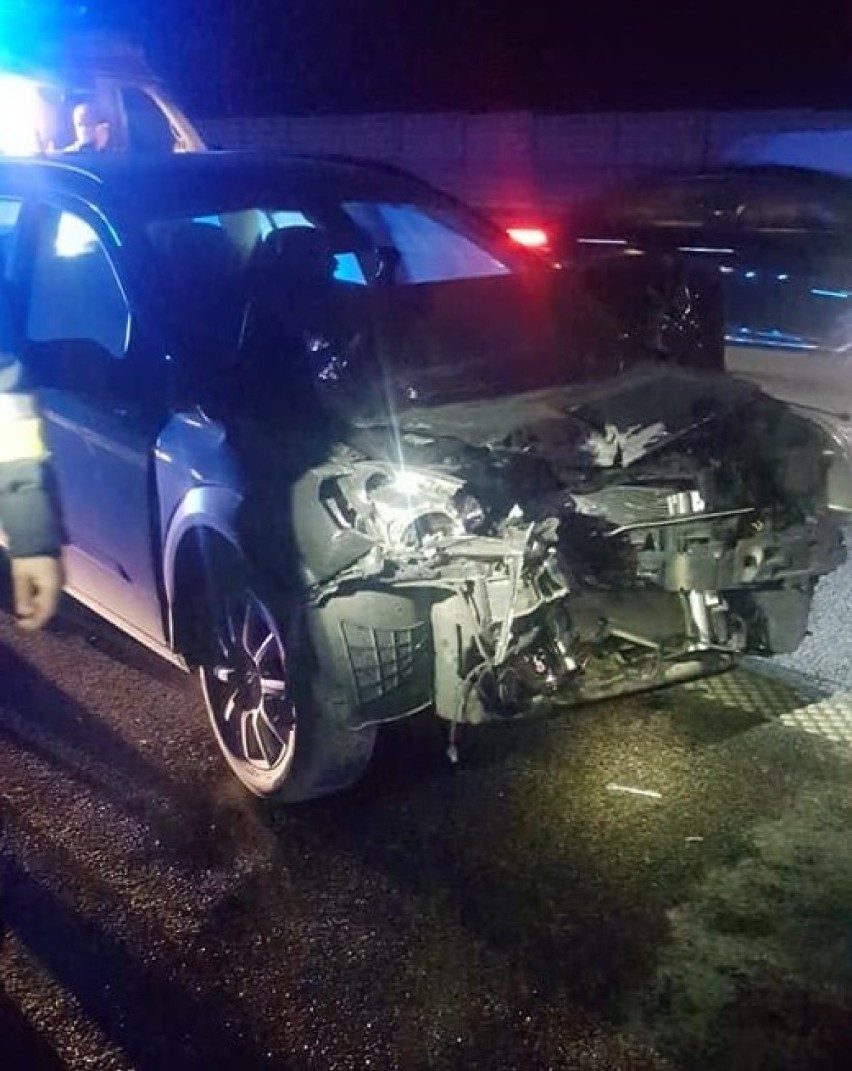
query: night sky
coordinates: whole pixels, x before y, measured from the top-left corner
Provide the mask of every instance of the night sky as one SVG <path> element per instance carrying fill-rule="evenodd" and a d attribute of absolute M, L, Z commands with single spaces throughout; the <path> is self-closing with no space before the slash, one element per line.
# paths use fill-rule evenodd
<path fill-rule="evenodd" d="M 638 0 L 393 0 L 146 0 L 101 0 L 111 13 L 132 11 L 152 61 L 198 115 L 309 113 L 342 111 L 531 108 L 543 110 L 570 110 L 809 105 L 852 108 L 852 0 L 779 0 L 777 4 Z"/>

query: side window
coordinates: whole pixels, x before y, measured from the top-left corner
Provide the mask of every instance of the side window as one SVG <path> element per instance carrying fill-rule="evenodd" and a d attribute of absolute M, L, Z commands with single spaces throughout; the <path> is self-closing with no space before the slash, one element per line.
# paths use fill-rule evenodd
<path fill-rule="evenodd" d="M 704 222 L 699 192 L 677 185 L 665 185 L 628 193 L 620 199 L 613 213 L 619 221 L 655 227 L 673 227 L 680 228 L 699 227 Z"/>
<path fill-rule="evenodd" d="M 460 279 L 482 278 L 508 274 L 510 269 L 487 249 L 437 216 L 415 205 L 401 203 L 349 202 L 342 206 L 352 220 L 368 234 L 379 248 L 391 250 L 398 259 L 392 275 L 394 282 L 415 284 L 445 282 Z"/>
<path fill-rule="evenodd" d="M 12 281 L 10 256 L 22 203 L 17 200 L 0 198 L 0 275 L 7 283 Z M 14 288 L 7 292 L 8 299 L 0 301 L 0 348 L 14 353 L 18 337 Z"/>
<path fill-rule="evenodd" d="M 27 337 L 31 342 L 86 341 L 94 343 L 115 357 L 123 357 L 126 350 L 129 325 L 129 312 L 125 296 L 110 260 L 96 232 L 85 220 L 70 212 L 60 212 L 41 230 L 34 260 L 27 324 Z"/>
<path fill-rule="evenodd" d="M 746 230 L 770 233 L 825 233 L 848 228 L 847 213 L 831 199 L 805 189 L 785 188 L 778 186 L 769 186 L 747 197 L 741 213 L 741 223 Z"/>
<path fill-rule="evenodd" d="M 154 99 L 142 90 L 135 88 L 125 88 L 122 94 L 127 127 L 128 148 L 133 152 L 152 153 L 169 153 L 175 150 L 176 139 L 168 118 Z"/>
<path fill-rule="evenodd" d="M 0 198 L 0 270 L 4 279 L 10 279 L 11 259 L 17 226 L 21 211 L 21 200 L 6 198 Z"/>
<path fill-rule="evenodd" d="M 344 251 L 333 253 L 335 264 L 333 274 L 334 279 L 342 282 L 360 285 L 366 285 L 367 280 L 356 253 Z M 277 229 L 302 228 L 313 228 L 317 226 L 304 213 L 298 210 L 284 210 L 271 213 L 271 219 Z"/>
<path fill-rule="evenodd" d="M 737 215 L 737 192 L 728 182 L 714 178 L 699 177 L 694 179 L 644 186 L 621 198 L 614 211 L 615 218 L 626 223 L 637 223 L 647 227 L 684 229 L 719 229 L 732 225 Z"/>

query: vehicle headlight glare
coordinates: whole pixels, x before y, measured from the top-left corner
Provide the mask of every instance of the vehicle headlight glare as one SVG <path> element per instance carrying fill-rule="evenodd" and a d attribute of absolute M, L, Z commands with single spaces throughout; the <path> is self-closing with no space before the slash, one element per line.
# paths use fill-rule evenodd
<path fill-rule="evenodd" d="M 420 475 L 415 472 L 401 468 L 395 473 L 392 484 L 394 490 L 406 496 L 411 496 L 419 492 L 422 486 L 422 481 Z"/>

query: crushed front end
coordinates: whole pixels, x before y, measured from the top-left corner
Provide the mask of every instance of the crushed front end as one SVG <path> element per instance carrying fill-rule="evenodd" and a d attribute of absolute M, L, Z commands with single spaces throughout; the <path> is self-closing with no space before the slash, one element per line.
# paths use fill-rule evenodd
<path fill-rule="evenodd" d="M 359 724 L 390 720 L 432 705 L 440 716 L 454 722 L 477 722 L 644 689 L 723 669 L 745 652 L 764 654 L 793 650 L 805 634 L 815 581 L 844 561 L 841 520 L 826 498 L 829 471 L 836 458 L 824 432 L 755 392 L 727 386 L 728 395 L 707 405 L 707 381 L 690 373 L 632 377 L 578 402 L 563 392 L 511 400 L 514 427 L 485 403 L 449 407 L 398 427 L 393 435 L 394 462 L 381 456 L 374 429 L 313 475 L 300 493 L 312 498 L 320 514 L 301 510 L 300 554 L 307 567 L 312 634 L 321 665 L 359 715 Z M 651 388 L 657 420 L 636 420 L 637 404 Z"/>

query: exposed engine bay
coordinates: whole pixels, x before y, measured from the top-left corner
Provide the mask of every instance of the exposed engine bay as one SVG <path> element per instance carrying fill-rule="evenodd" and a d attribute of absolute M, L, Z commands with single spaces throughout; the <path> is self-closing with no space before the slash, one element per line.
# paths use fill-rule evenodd
<path fill-rule="evenodd" d="M 845 461 L 827 433 L 780 403 L 728 378 L 661 367 L 633 371 L 603 384 L 554 388 L 506 397 L 398 409 L 394 423 L 357 422 L 332 458 L 303 475 L 294 492 L 294 524 L 318 662 L 344 687 L 361 724 L 390 720 L 431 705 L 451 722 L 476 722 L 648 688 L 726 668 L 744 653 L 767 654 L 794 650 L 805 636 L 814 583 L 846 559 L 840 523 L 852 506 L 850 482 L 836 476 Z"/>

